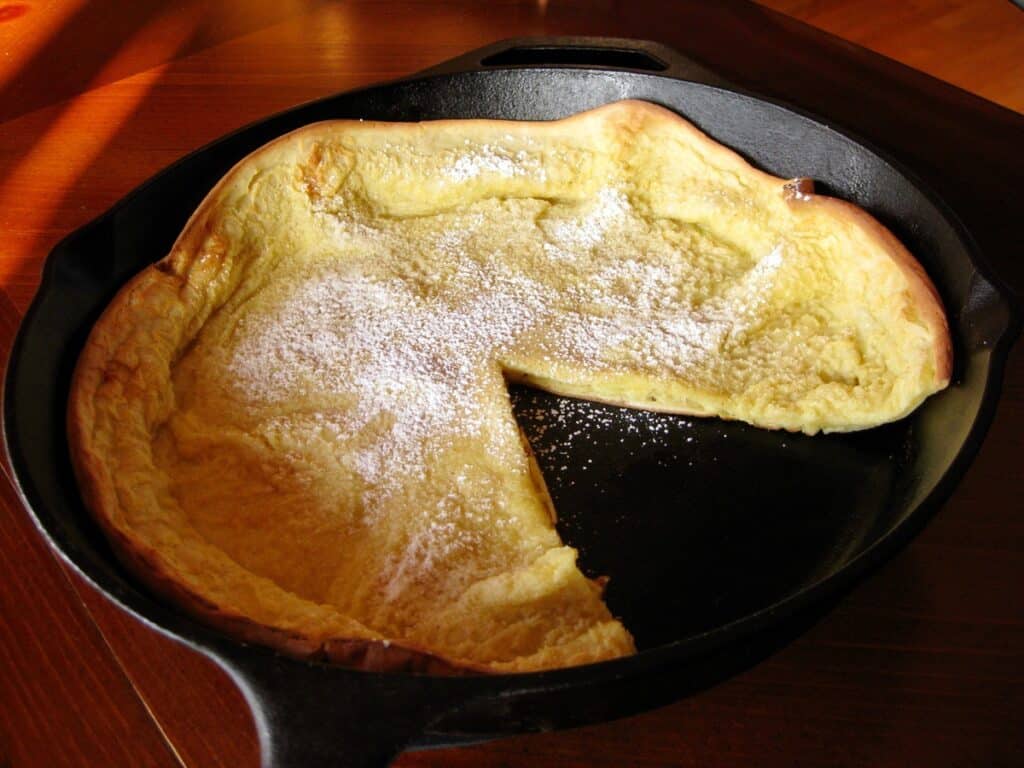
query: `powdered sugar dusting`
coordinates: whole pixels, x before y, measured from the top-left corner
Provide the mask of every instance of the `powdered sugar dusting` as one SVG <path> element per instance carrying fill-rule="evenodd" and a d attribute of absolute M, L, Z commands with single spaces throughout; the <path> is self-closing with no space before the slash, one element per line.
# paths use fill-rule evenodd
<path fill-rule="evenodd" d="M 388 424 L 387 438 L 351 454 L 353 468 L 371 487 L 386 485 L 391 465 L 422 465 L 423 451 L 440 436 L 483 427 L 486 415 L 476 407 L 481 370 L 493 364 L 493 358 L 533 321 L 511 292 L 496 290 L 472 300 L 451 305 L 443 300 L 425 300 L 410 284 L 396 279 L 379 280 L 332 270 L 299 284 L 271 319 L 263 318 L 251 328 L 244 317 L 229 369 L 247 397 L 267 403 L 284 402 L 300 391 L 316 395 L 341 393 L 350 406 L 341 410 L 337 429 L 353 435 L 372 424 Z M 489 279 L 464 262 L 456 279 L 485 285 Z"/>
<path fill-rule="evenodd" d="M 547 407 L 518 408 L 519 413 L 528 425 L 526 432 L 535 453 L 541 459 L 551 459 L 554 453 L 588 440 L 589 436 L 596 431 L 618 431 L 620 442 L 625 442 L 627 438 L 634 439 L 642 445 L 668 445 L 668 438 L 673 432 L 672 426 L 663 414 L 648 411 L 616 408 L 594 404 L 588 401 L 571 398 L 560 398 Z M 540 445 L 551 429 L 562 435 L 561 441 L 545 446 Z M 560 471 L 587 471 L 587 466 L 574 467 L 559 465 L 555 468 Z M 692 422 L 677 420 L 677 424 L 692 426 Z M 693 442 L 693 437 L 687 437 L 684 441 Z"/>
<path fill-rule="evenodd" d="M 385 514 L 391 498 L 429 470 L 431 458 L 466 440 L 499 462 L 521 454 L 500 371 L 503 362 L 524 360 L 582 371 L 608 370 L 696 376 L 728 336 L 751 322 L 784 258 L 781 246 L 763 257 L 719 296 L 697 307 L 687 301 L 685 260 L 670 249 L 630 252 L 632 237 L 648 227 L 620 188 L 606 187 L 589 203 L 535 218 L 508 204 L 501 214 L 466 211 L 451 227 L 422 232 L 415 221 L 372 224 L 321 211 L 337 244 L 351 250 L 294 281 L 259 312 L 240 314 L 225 367 L 240 398 L 257 409 L 297 401 L 318 404 L 319 412 L 277 417 L 274 429 L 302 423 L 346 449 L 337 456 L 364 487 L 363 502 L 368 524 Z M 452 478 L 453 492 L 439 497 L 424 524 L 410 532 L 403 554 L 392 565 L 386 591 L 390 600 L 449 555 L 477 545 L 478 512 L 457 491 L 458 481 Z M 453 180 L 467 180 L 480 173 L 517 174 L 522 158 L 482 147 L 446 166 L 443 172 Z M 657 422 L 638 415 L 634 424 L 657 434 Z M 501 488 L 477 494 L 500 508 Z"/>
<path fill-rule="evenodd" d="M 685 301 L 682 295 L 685 275 L 681 273 L 679 260 L 651 264 L 632 258 L 604 259 L 586 280 L 567 288 L 566 293 L 572 304 L 583 309 L 568 322 L 561 321 L 561 332 L 548 349 L 549 355 L 565 354 L 580 359 L 597 368 L 667 372 L 685 378 L 704 373 L 710 362 L 716 360 L 727 337 L 742 333 L 756 321 L 758 311 L 766 302 L 776 273 L 783 263 L 782 246 L 777 246 L 721 294 L 696 307 Z"/>
<path fill-rule="evenodd" d="M 593 204 L 583 215 L 552 220 L 546 228 L 546 233 L 551 241 L 545 244 L 547 252 L 560 256 L 571 256 L 581 250 L 591 249 L 602 241 L 609 229 L 624 219 L 632 211 L 627 198 L 620 190 L 605 186 L 599 191 Z"/>
<path fill-rule="evenodd" d="M 546 172 L 538 158 L 522 149 L 511 151 L 503 147 L 489 144 L 470 145 L 467 139 L 467 148 L 454 154 L 448 163 L 442 167 L 441 173 L 451 181 L 463 182 L 485 174 L 494 174 L 506 178 L 531 175 L 542 181 L 546 179 Z"/>

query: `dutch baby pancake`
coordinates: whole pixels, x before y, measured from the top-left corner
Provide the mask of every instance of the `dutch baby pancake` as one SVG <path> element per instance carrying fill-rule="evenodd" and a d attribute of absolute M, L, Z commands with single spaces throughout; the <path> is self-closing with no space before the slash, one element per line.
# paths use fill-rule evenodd
<path fill-rule="evenodd" d="M 859 430 L 901 418 L 950 381 L 951 349 L 946 321 L 934 288 L 917 262 L 883 226 L 854 205 L 815 194 L 807 181 L 778 179 L 758 170 L 669 110 L 627 100 L 554 122 L 446 121 L 410 124 L 339 121 L 310 125 L 278 139 L 243 159 L 205 198 L 168 255 L 129 281 L 97 322 L 78 362 L 69 405 L 69 443 L 83 495 L 122 559 L 151 587 L 229 633 L 292 653 L 376 669 L 515 672 L 582 664 L 632 653 L 634 640 L 603 604 L 600 581 L 585 578 L 555 529 L 550 501 L 514 418 L 507 389 L 510 379 L 564 395 L 644 409 L 742 420 L 759 427 L 807 432 Z"/>

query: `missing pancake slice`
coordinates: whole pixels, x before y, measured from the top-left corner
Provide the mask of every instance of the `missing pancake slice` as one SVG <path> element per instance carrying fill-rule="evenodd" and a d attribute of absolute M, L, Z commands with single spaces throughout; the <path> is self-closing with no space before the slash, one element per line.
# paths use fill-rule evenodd
<path fill-rule="evenodd" d="M 586 663 L 633 653 L 633 639 L 602 603 L 600 582 L 585 578 L 554 529 L 549 499 L 512 415 L 507 378 L 571 396 L 660 411 L 739 419 L 762 427 L 814 432 L 862 429 L 901 418 L 950 381 L 951 347 L 942 305 L 920 266 L 886 229 L 858 208 L 758 171 L 675 114 L 647 103 L 626 100 L 555 122 L 449 121 L 407 124 L 338 121 L 315 124 L 286 135 L 246 157 L 208 194 L 167 257 L 140 273 L 119 293 L 94 328 L 76 369 L 69 406 L 69 443 L 83 495 L 122 559 L 153 588 L 227 632 L 290 652 L 375 669 L 518 672 Z"/>

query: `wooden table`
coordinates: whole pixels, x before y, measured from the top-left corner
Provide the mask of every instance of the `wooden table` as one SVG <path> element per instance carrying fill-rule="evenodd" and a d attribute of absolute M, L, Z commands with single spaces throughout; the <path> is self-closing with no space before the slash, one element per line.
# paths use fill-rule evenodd
<path fill-rule="evenodd" d="M 235 127 L 306 99 L 409 73 L 500 37 L 528 34 L 607 34 L 655 39 L 684 51 L 751 89 L 791 100 L 844 124 L 913 164 L 959 212 L 1003 277 L 1018 290 L 1024 285 L 1024 240 L 1019 236 L 1024 182 L 1024 117 L 754 5 L 743 3 L 605 1 L 324 3 L 309 1 L 183 3 L 0 2 L 0 342 L 7 348 L 33 293 L 44 256 L 61 236 L 99 214 L 137 184 L 176 158 Z M 1019 486 L 1024 429 L 1024 357 L 1018 347 L 1010 362 L 1002 401 L 986 445 L 958 490 L 926 532 L 803 638 L 753 670 L 700 695 L 642 716 L 568 732 L 524 736 L 461 749 L 405 754 L 396 765 L 551 766 L 1016 766 L 1024 764 L 1024 512 Z M 259 763 L 255 732 L 242 697 L 224 675 L 204 659 L 152 633 L 113 607 L 54 558 L 35 530 L 5 477 L 0 481 L 0 766 L 254 766 Z M 1011 4 L 992 0 L 997 25 L 1024 24 Z M 1015 85 L 1003 92 L 1008 102 L 1020 97 Z"/>

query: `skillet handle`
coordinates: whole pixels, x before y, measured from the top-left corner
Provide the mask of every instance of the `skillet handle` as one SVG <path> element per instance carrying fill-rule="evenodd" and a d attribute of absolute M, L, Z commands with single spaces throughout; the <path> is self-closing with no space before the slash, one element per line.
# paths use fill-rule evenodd
<path fill-rule="evenodd" d="M 723 87 L 736 87 L 709 68 L 666 45 L 652 41 L 605 37 L 559 36 L 510 38 L 466 53 L 419 73 L 423 75 L 448 74 L 459 72 L 526 67 L 565 68 L 606 68 L 658 75 Z"/>
<path fill-rule="evenodd" d="M 1008 349 L 1021 333 L 1022 313 L 1020 305 L 1009 289 L 983 274 L 976 269 L 971 279 L 966 302 L 961 314 L 961 321 L 971 348 L 984 347 L 994 347 L 1004 343 Z"/>
<path fill-rule="evenodd" d="M 384 768 L 438 716 L 430 678 L 366 673 L 310 663 L 306 668 L 298 667 L 294 661 L 269 654 L 259 654 L 257 659 L 240 666 L 217 659 L 239 686 L 252 710 L 260 743 L 261 768 Z"/>

